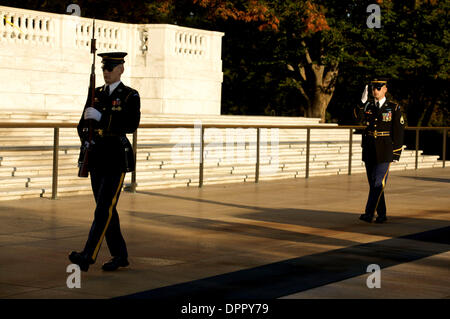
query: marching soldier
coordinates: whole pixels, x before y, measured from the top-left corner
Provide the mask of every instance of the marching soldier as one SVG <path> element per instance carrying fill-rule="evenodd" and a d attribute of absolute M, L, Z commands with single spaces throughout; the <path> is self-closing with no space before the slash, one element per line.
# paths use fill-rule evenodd
<path fill-rule="evenodd" d="M 87 271 L 90 264 L 95 263 L 102 242 L 105 237 L 112 259 L 104 264 L 101 268 L 106 271 L 112 271 L 129 265 L 126 243 L 121 233 L 118 213 L 116 208 L 126 172 L 132 172 L 135 168 L 135 161 L 133 149 L 125 134 L 132 133 L 138 128 L 140 119 L 140 98 L 137 91 L 123 84 L 120 79 L 124 69 L 124 57 L 128 54 L 123 52 L 97 54 L 102 58 L 102 68 L 105 85 L 95 89 L 94 107 L 90 107 L 90 96 L 88 96 L 84 111 L 77 127 L 82 144 L 88 140 L 89 122 L 90 120 L 93 135 L 89 153 L 88 169 L 91 176 L 91 184 L 96 203 L 94 218 L 84 250 L 80 252 L 73 252 L 68 256 L 71 262 L 79 265 L 81 270 Z"/>
<path fill-rule="evenodd" d="M 355 117 L 359 119 L 366 127 L 362 135 L 362 159 L 365 163 L 366 171 L 370 189 L 365 211 L 360 217 L 361 220 L 371 223 L 377 211 L 376 223 L 382 223 L 387 222 L 384 192 L 391 162 L 399 160 L 402 151 L 404 131 L 404 121 L 400 106 L 393 102 L 386 99 L 387 85 L 387 80 L 383 79 L 376 79 L 371 81 L 370 88 L 374 99 L 368 99 L 368 86 L 366 86 L 361 99 L 362 104 L 355 109 Z"/>

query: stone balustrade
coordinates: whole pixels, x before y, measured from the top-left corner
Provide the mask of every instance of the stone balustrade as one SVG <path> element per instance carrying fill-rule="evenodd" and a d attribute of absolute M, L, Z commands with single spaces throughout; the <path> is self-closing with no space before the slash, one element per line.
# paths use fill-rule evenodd
<path fill-rule="evenodd" d="M 135 88 L 140 92 L 142 111 L 150 113 L 183 114 L 220 114 L 221 84 L 223 79 L 221 55 L 221 40 L 223 33 L 163 24 L 129 24 L 100 20 L 95 20 L 95 31 L 97 52 L 124 51 L 128 53 L 122 78 L 124 83 Z M 0 89 L 0 109 L 42 112 L 80 112 L 84 105 L 89 82 L 90 66 L 92 62 L 90 51 L 90 42 L 92 35 L 92 19 L 63 14 L 57 14 L 0 6 L 0 78 L 9 80 Z M 96 81 L 98 86 L 103 84 L 99 58 L 96 58 Z"/>
<path fill-rule="evenodd" d="M 0 38 L 2 42 L 13 43 L 32 43 L 36 45 L 41 45 L 52 46 L 55 42 L 55 28 L 54 21 L 49 15 L 45 16 L 38 12 L 26 10 L 20 10 L 4 7 L 0 7 L 0 14 L 2 21 L 0 24 Z"/>

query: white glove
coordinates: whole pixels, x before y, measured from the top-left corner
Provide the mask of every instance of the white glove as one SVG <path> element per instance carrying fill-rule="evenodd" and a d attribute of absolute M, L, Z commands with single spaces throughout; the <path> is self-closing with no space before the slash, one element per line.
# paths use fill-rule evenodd
<path fill-rule="evenodd" d="M 366 103 L 366 102 L 368 99 L 368 85 L 366 85 L 362 95 L 361 100 L 362 103 Z"/>
<path fill-rule="evenodd" d="M 92 119 L 97 121 L 98 122 L 99 122 L 102 116 L 102 114 L 94 108 L 92 107 L 87 107 L 84 113 L 84 119 L 87 120 Z"/>

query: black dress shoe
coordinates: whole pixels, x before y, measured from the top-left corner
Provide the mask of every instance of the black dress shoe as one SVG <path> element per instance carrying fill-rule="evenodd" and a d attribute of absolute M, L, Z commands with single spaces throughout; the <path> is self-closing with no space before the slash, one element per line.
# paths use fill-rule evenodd
<path fill-rule="evenodd" d="M 385 216 L 378 216 L 375 221 L 375 223 L 379 223 L 379 224 L 383 223 L 387 221 L 387 217 Z"/>
<path fill-rule="evenodd" d="M 125 267 L 129 265 L 127 258 L 123 257 L 113 257 L 111 260 L 103 264 L 102 269 L 105 271 L 114 271 L 118 269 L 120 267 Z"/>
<path fill-rule="evenodd" d="M 80 268 L 83 271 L 87 272 L 90 264 L 93 264 L 93 261 L 89 260 L 89 259 L 85 254 L 72 251 L 70 255 L 69 254 L 69 259 L 73 264 L 77 264 Z"/>
<path fill-rule="evenodd" d="M 371 215 L 366 214 L 362 214 L 359 219 L 369 223 L 371 223 L 373 219 L 373 216 Z"/>

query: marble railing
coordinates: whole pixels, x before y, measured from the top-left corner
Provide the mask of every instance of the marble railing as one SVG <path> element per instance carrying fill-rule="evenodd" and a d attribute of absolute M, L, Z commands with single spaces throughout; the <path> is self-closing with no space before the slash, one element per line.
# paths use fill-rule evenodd
<path fill-rule="evenodd" d="M 121 50 L 125 49 L 125 44 L 123 40 L 125 38 L 124 29 L 117 26 L 113 26 L 105 24 L 100 22 L 95 27 L 95 37 L 97 40 L 97 49 L 102 50 Z M 76 23 L 76 28 L 75 45 L 80 48 L 89 47 L 92 36 L 92 21 L 81 21 L 80 19 L 80 23 Z"/>
<path fill-rule="evenodd" d="M 11 43 L 20 43 L 29 42 L 35 44 L 46 45 L 50 46 L 55 43 L 55 21 L 53 16 L 42 12 L 3 7 L 0 6 L 0 17 L 2 21 L 0 23 L 0 41 Z"/>
<path fill-rule="evenodd" d="M 64 14 L 57 14 L 0 6 L 0 16 L 2 20 L 0 24 L 0 42 L 41 44 L 52 46 L 66 46 L 83 49 L 89 47 L 92 34 L 92 19 Z M 122 49 L 131 50 L 130 46 L 136 46 L 141 49 L 147 40 L 153 26 L 158 27 L 162 25 L 136 25 L 100 20 L 96 20 L 95 33 L 98 49 L 105 49 L 118 50 Z M 208 31 L 169 25 L 167 30 L 168 34 L 164 39 L 175 55 L 182 56 L 200 58 L 220 59 L 220 55 L 213 58 L 207 48 L 211 44 L 210 37 L 222 37 L 222 33 Z M 134 44 L 129 41 L 137 36 L 138 41 Z M 158 44 L 150 41 L 153 46 Z"/>
<path fill-rule="evenodd" d="M 14 8 L 0 6 L 0 16 L 2 20 L 0 24 L 0 42 L 38 44 L 59 47 L 69 47 L 83 49 L 89 48 L 92 35 L 92 19 L 75 16 L 61 14 L 57 14 Z M 109 50 L 129 49 L 127 39 L 129 39 L 134 25 L 125 24 L 107 21 L 97 20 L 95 27 L 95 36 L 97 40 L 97 49 L 102 50 L 111 49 Z"/>
<path fill-rule="evenodd" d="M 205 57 L 206 49 L 206 41 L 205 36 L 194 32 L 190 32 L 176 31 L 175 34 L 175 52 L 177 55 L 194 57 L 203 58 Z"/>

